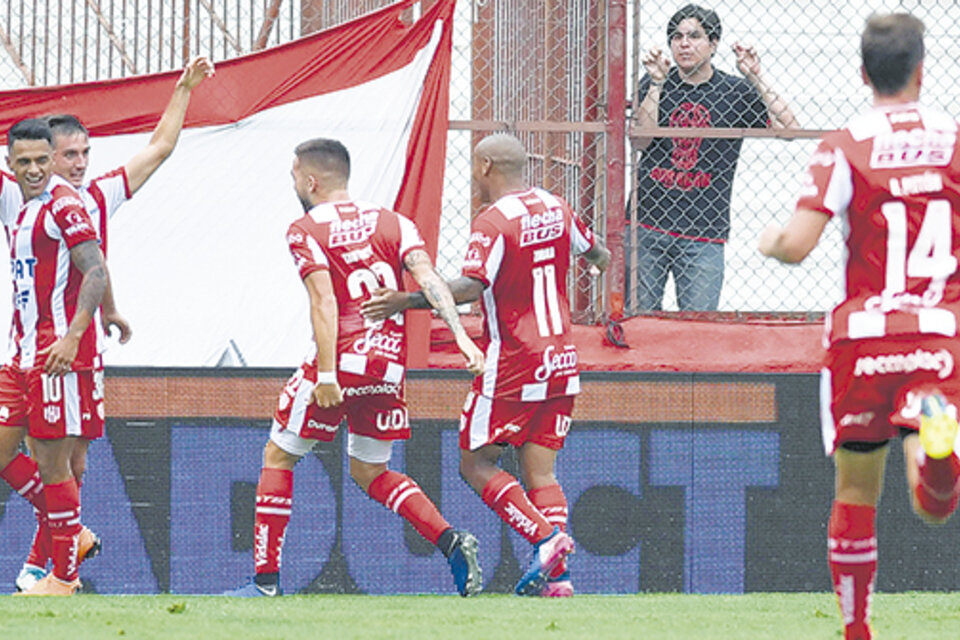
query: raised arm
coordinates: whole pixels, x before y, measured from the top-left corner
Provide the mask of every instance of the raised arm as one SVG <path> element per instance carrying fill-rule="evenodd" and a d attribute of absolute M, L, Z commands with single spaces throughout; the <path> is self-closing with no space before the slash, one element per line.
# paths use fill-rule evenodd
<path fill-rule="evenodd" d="M 75 245 L 70 251 L 71 262 L 83 275 L 78 295 L 76 309 L 65 335 L 39 353 L 48 355 L 43 369 L 51 375 L 61 375 L 68 372 L 77 354 L 80 341 L 90 324 L 96 310 L 100 305 L 107 283 L 106 270 L 102 254 L 96 241 L 90 240 Z"/>
<path fill-rule="evenodd" d="M 792 128 L 799 128 L 799 123 L 786 101 L 778 95 L 768 83 L 761 77 L 759 56 L 753 47 L 747 47 L 736 41 L 732 46 L 737 59 L 737 67 L 746 78 L 757 90 L 767 108 L 771 128 L 777 129 Z"/>
<path fill-rule="evenodd" d="M 214 64 L 202 56 L 193 59 L 185 68 L 177 82 L 169 102 L 159 121 L 147 146 L 132 157 L 125 166 L 130 192 L 135 193 L 157 169 L 172 152 L 177 142 L 182 127 L 192 91 L 204 78 L 214 75 Z"/>
<path fill-rule="evenodd" d="M 659 106 L 662 91 L 670 65 L 670 59 L 659 49 L 651 49 L 641 61 L 650 79 L 648 87 L 639 104 L 634 109 L 632 123 L 634 127 L 640 127 L 649 128 L 658 126 Z M 645 150 L 654 139 L 648 137 L 640 138 L 630 137 L 631 145 L 635 151 Z"/>
<path fill-rule="evenodd" d="M 483 354 L 468 336 L 460 321 L 455 300 L 450 288 L 436 272 L 428 254 L 423 249 L 414 249 L 406 254 L 404 265 L 421 288 L 422 294 L 430 306 L 434 308 L 453 333 L 459 349 L 467 362 L 466 368 L 475 375 L 479 375 L 483 369 Z"/>
<path fill-rule="evenodd" d="M 310 318 L 317 350 L 318 381 L 313 393 L 315 402 L 322 408 L 337 406 L 342 402 L 342 392 L 336 376 L 336 361 L 338 330 L 338 306 L 329 271 L 324 269 L 309 273 L 304 280 L 310 301 Z"/>

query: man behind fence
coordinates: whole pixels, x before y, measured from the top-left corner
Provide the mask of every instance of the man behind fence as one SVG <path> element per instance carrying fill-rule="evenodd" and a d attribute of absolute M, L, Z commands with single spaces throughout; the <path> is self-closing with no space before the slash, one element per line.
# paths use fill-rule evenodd
<path fill-rule="evenodd" d="M 435 271 L 415 223 L 404 216 L 367 202 L 352 200 L 347 191 L 351 160 L 346 148 L 337 140 L 313 139 L 296 147 L 293 169 L 294 186 L 306 214 L 290 226 L 286 239 L 309 296 L 314 347 L 280 394 L 258 484 L 255 513 L 254 579 L 251 583 L 225 594 L 240 597 L 278 596 L 281 551 L 292 508 L 294 466 L 319 441 L 331 442 L 345 416 L 349 430 L 347 443 L 351 477 L 368 496 L 399 514 L 447 557 L 459 594 L 470 597 L 482 590 L 482 576 L 477 560 L 478 540 L 468 532 L 454 530 L 412 478 L 388 468 L 393 441 L 410 439 L 411 431 L 403 391 L 406 344 L 402 315 L 374 322 L 362 318 L 358 305 L 380 286 L 397 286 L 405 268 L 428 295 L 429 303 L 448 324 L 469 370 L 476 375 L 483 369 L 483 354 L 463 330 L 450 290 Z"/>
<path fill-rule="evenodd" d="M 640 311 L 660 310 L 668 274 L 673 273 L 679 310 L 710 311 L 718 308 L 724 274 L 724 245 L 729 235 L 732 186 L 743 138 L 631 138 L 634 149 L 643 151 L 638 171 L 637 228 L 628 231 L 627 255 L 637 248 L 637 272 L 627 273 L 628 305 Z M 634 110 L 634 127 L 684 127 L 791 128 L 799 125 L 790 109 L 761 76 L 759 57 L 753 48 L 733 43 L 738 67 L 745 79 L 725 73 L 711 64 L 721 36 L 721 24 L 716 12 L 690 3 L 677 11 L 669 20 L 666 32 L 675 67 L 658 47 L 650 50 L 642 61 L 647 72 L 639 84 L 640 104 Z"/>
<path fill-rule="evenodd" d="M 786 227 L 769 226 L 759 238 L 759 251 L 786 263 L 800 262 L 813 249 L 830 217 L 847 215 L 846 298 L 832 312 L 828 326 L 829 349 L 821 383 L 823 444 L 835 463 L 835 496 L 828 526 L 828 560 L 848 640 L 869 640 L 869 606 L 877 565 L 876 506 L 880 496 L 889 441 L 901 436 L 914 512 L 931 523 L 942 523 L 955 511 L 960 493 L 960 459 L 956 404 L 960 403 L 960 342 L 957 338 L 960 310 L 960 152 L 957 121 L 941 111 L 917 103 L 923 78 L 923 24 L 909 13 L 871 16 L 861 39 L 862 77 L 873 92 L 873 107 L 852 119 L 845 128 L 824 138 L 814 154 L 794 213 Z"/>

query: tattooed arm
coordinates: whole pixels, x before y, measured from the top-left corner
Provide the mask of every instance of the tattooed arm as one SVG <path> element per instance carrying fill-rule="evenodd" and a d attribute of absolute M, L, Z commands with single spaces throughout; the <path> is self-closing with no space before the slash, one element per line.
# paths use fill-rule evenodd
<path fill-rule="evenodd" d="M 468 336 L 460 321 L 455 300 L 450 288 L 436 272 L 428 254 L 423 249 L 416 249 L 409 252 L 405 258 L 404 265 L 419 285 L 425 301 L 434 308 L 453 333 L 459 349 L 467 362 L 467 369 L 476 375 L 483 371 L 483 354 Z"/>
<path fill-rule="evenodd" d="M 95 240 L 80 242 L 70 250 L 71 262 L 83 274 L 75 312 L 65 335 L 39 353 L 48 355 L 44 367 L 45 371 L 53 375 L 60 375 L 68 372 L 78 352 L 80 340 L 92 321 L 94 315 L 101 302 L 107 283 L 106 270 L 102 254 Z"/>

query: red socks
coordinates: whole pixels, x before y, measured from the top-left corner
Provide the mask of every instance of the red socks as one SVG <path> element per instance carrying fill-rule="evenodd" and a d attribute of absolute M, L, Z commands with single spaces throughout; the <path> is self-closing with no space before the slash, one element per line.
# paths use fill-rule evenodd
<path fill-rule="evenodd" d="M 870 640 L 871 634 L 868 626 L 869 606 L 877 564 L 877 542 L 875 532 L 876 507 L 861 505 L 852 505 L 834 500 L 828 527 L 828 561 L 844 624 L 846 640 Z"/>
<path fill-rule="evenodd" d="M 415 481 L 403 474 L 388 470 L 375 478 L 370 484 L 367 492 L 370 497 L 398 514 L 405 519 L 427 540 L 436 545 L 442 532 L 452 527 L 443 517 L 434 504 L 426 495 Z"/>
<path fill-rule="evenodd" d="M 559 527 L 562 532 L 567 532 L 568 508 L 567 501 L 560 485 L 555 484 L 527 491 L 527 495 L 531 502 L 544 516 L 550 525 Z M 565 558 L 551 571 L 550 578 L 557 578 L 563 575 L 567 570 L 567 563 Z"/>
<path fill-rule="evenodd" d="M 927 457 L 921 448 L 918 463 L 919 481 L 914 491 L 915 496 L 920 507 L 928 514 L 939 519 L 945 519 L 956 510 L 960 493 L 960 460 L 955 452 L 943 459 L 935 459 Z"/>
<path fill-rule="evenodd" d="M 11 487 L 34 507 L 38 523 L 36 534 L 27 559 L 27 563 L 44 569 L 50 556 L 51 539 L 46 514 L 46 501 L 44 497 L 44 488 L 37 465 L 34 459 L 20 453 L 0 472 L 0 477 L 8 483 Z"/>
<path fill-rule="evenodd" d="M 548 537 L 553 530 L 553 526 L 530 500 L 517 480 L 507 472 L 501 471 L 488 481 L 481 494 L 482 501 L 492 509 L 509 525 L 533 545 Z"/>
<path fill-rule="evenodd" d="M 51 538 L 51 554 L 53 561 L 53 576 L 65 582 L 74 582 L 78 577 L 77 541 L 81 530 L 79 494 L 75 480 L 71 478 L 70 480 L 57 484 L 45 486 L 44 492 L 46 500 L 48 519 Z"/>
<path fill-rule="evenodd" d="M 284 535 L 292 513 L 293 470 L 262 468 L 257 487 L 254 532 L 254 558 L 256 574 L 279 573 Z"/>

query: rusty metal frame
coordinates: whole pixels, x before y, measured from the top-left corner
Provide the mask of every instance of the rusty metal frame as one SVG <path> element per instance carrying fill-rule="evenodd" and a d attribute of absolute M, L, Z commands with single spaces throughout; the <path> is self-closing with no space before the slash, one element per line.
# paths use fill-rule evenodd
<path fill-rule="evenodd" d="M 122 60 L 129 70 L 131 74 L 136 75 L 137 71 L 134 62 L 127 53 L 122 41 L 115 34 L 111 23 L 102 12 L 96 0 L 86 0 L 86 3 L 93 12 L 101 26 L 105 31 L 113 46 L 116 49 Z"/>
<path fill-rule="evenodd" d="M 19 53 L 13 45 L 13 43 L 6 31 L 0 25 L 0 41 L 2 41 L 4 47 L 10 57 L 23 76 L 29 86 L 35 86 L 35 76 L 30 68 L 26 66 Z"/>

